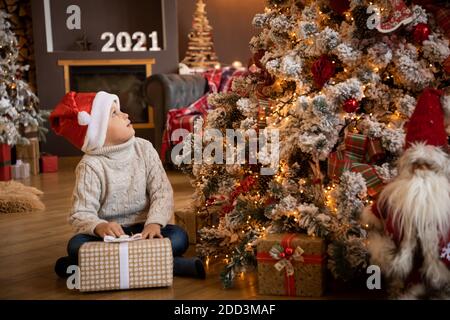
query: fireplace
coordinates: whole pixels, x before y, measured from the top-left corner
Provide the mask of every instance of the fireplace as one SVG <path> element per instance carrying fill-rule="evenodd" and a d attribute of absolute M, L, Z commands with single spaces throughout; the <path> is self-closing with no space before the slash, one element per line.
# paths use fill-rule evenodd
<path fill-rule="evenodd" d="M 64 67 L 65 91 L 88 92 L 96 92 L 101 90 L 118 95 L 121 103 L 121 110 L 129 114 L 131 120 L 134 128 L 154 128 L 152 108 L 146 104 L 144 97 L 144 84 L 147 77 L 151 75 L 151 67 L 154 63 L 154 59 L 129 60 L 59 60 L 58 64 Z"/>

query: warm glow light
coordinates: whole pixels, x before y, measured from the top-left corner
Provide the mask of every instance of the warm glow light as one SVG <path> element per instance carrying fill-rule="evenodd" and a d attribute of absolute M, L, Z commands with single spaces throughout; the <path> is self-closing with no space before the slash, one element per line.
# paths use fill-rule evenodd
<path fill-rule="evenodd" d="M 241 61 L 236 61 L 238 60 L 234 61 L 232 64 L 232 67 L 238 69 L 242 68 L 242 66 L 243 66 Z"/>

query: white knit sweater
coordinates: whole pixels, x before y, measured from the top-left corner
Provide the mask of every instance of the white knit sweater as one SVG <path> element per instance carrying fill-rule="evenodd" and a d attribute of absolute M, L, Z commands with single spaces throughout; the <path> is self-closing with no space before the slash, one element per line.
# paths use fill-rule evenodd
<path fill-rule="evenodd" d="M 94 229 L 100 223 L 114 221 L 122 225 L 130 225 L 138 223 L 157 223 L 164 227 L 172 217 L 174 204 L 173 199 L 173 191 L 157 152 L 149 141 L 134 137 L 125 143 L 120 145 L 104 147 L 85 154 L 76 169 L 76 184 L 73 192 L 72 205 L 69 221 L 78 233 L 94 235 Z"/>

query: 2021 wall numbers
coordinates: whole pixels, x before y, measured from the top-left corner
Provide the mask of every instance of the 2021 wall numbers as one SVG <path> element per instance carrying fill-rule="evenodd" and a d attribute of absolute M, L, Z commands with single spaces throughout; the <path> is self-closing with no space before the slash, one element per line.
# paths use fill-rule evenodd
<path fill-rule="evenodd" d="M 158 36 L 156 31 L 151 32 L 148 37 L 151 40 L 149 49 L 147 46 L 147 35 L 144 32 L 138 31 L 131 35 L 127 32 L 120 32 L 116 35 L 111 32 L 104 32 L 101 36 L 101 40 L 106 41 L 101 50 L 103 52 L 113 52 L 117 51 L 124 52 L 128 52 L 132 51 L 136 52 L 151 51 L 160 51 L 161 49 L 158 45 Z"/>

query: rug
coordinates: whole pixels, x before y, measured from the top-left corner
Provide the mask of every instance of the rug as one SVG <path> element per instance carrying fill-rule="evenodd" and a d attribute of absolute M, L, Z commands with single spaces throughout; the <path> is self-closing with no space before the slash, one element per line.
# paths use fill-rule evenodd
<path fill-rule="evenodd" d="M 43 195 L 43 192 L 33 187 L 26 186 L 16 181 L 9 181 L 7 182 L 0 182 L 0 214 L 5 213 L 19 213 L 37 211 L 45 209 L 45 206 L 40 199 L 40 196 Z"/>

